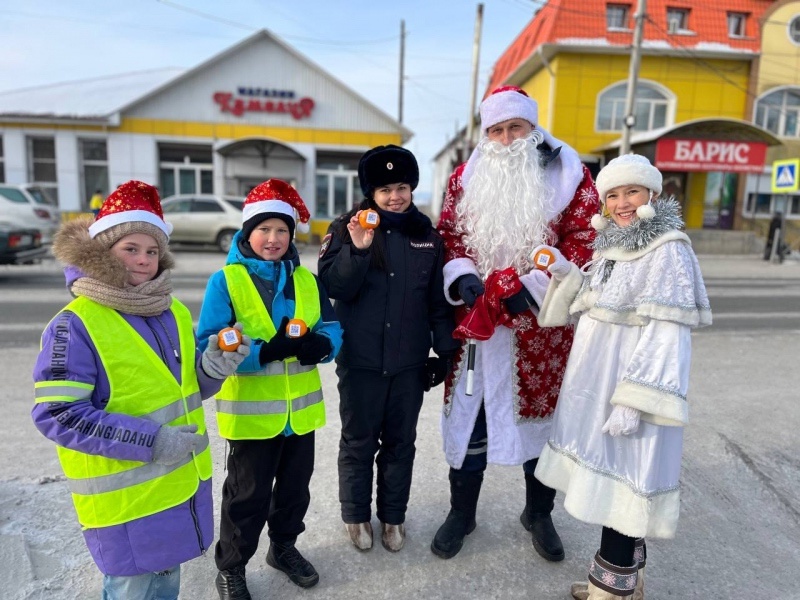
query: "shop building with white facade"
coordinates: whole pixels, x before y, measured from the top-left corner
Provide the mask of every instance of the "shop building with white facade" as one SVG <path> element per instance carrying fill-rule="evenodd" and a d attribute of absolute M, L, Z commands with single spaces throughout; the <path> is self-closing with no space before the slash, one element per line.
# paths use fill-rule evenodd
<path fill-rule="evenodd" d="M 312 237 L 323 235 L 330 221 L 362 199 L 357 174 L 358 159 L 366 150 L 378 145 L 405 143 L 413 134 L 398 122 L 266 30 L 262 30 L 190 70 L 168 68 L 0 93 L 0 181 L 11 183 L 33 182 L 47 188 L 64 213 L 86 211 L 90 196 L 98 189 L 105 195 L 126 180 L 137 179 L 157 186 L 163 198 L 175 194 L 211 193 L 242 196 L 259 183 L 274 176 L 292 183 L 306 202 L 312 215 Z"/>

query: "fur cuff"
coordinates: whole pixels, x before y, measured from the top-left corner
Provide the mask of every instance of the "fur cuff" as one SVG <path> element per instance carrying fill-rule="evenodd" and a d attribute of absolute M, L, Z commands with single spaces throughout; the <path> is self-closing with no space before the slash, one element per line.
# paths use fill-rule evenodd
<path fill-rule="evenodd" d="M 444 293 L 447 300 L 450 304 L 458 306 L 464 303 L 460 298 L 456 300 L 451 297 L 450 290 L 451 285 L 460 277 L 467 274 L 473 274 L 481 279 L 480 275 L 475 264 L 471 259 L 465 257 L 454 259 L 446 263 L 443 268 L 444 286 Z"/>
<path fill-rule="evenodd" d="M 538 316 L 540 308 L 544 303 L 545 296 L 549 287 L 550 281 L 550 277 L 541 270 L 534 270 L 529 273 L 519 276 L 520 281 L 525 287 L 531 295 L 536 303 L 536 306 L 531 306 L 531 310 L 534 315 Z"/>
<path fill-rule="evenodd" d="M 537 464 L 535 476 L 544 484 L 565 494 L 564 507 L 569 514 L 584 522 L 609 527 L 629 537 L 673 538 L 677 527 L 680 505 L 679 489 L 661 489 L 648 494 L 634 488 L 631 484 L 612 472 L 599 469 L 595 465 L 587 463 L 566 449 L 557 447 L 552 440 L 544 448 Z"/>
<path fill-rule="evenodd" d="M 612 405 L 625 405 L 642 411 L 641 420 L 658 425 L 677 426 L 682 426 L 688 423 L 688 404 L 686 400 L 668 392 L 657 388 L 641 384 L 628 380 L 623 380 L 618 385 L 610 401 Z"/>
<path fill-rule="evenodd" d="M 579 268 L 571 262 L 570 271 L 562 281 L 552 278 L 543 302 L 540 307 L 538 318 L 539 327 L 565 326 L 570 322 L 570 307 L 581 288 L 583 280 L 583 276 Z"/>

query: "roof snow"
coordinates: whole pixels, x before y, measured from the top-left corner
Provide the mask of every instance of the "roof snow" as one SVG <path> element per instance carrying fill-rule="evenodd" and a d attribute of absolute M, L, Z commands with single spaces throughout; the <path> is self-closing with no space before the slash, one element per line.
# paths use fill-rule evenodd
<path fill-rule="evenodd" d="M 171 67 L 53 84 L 16 90 L 0 91 L 0 116 L 84 119 L 103 119 L 112 115 L 123 107 L 153 91 L 185 72 L 185 69 Z"/>

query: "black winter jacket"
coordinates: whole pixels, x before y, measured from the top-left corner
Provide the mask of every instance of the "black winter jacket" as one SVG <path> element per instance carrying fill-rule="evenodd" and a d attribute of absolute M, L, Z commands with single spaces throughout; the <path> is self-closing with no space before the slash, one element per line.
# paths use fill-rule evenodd
<path fill-rule="evenodd" d="M 318 266 L 319 278 L 334 302 L 335 311 L 344 331 L 343 346 L 336 359 L 343 366 L 381 371 L 383 375 L 390 376 L 407 369 L 422 367 L 432 347 L 438 355 L 454 353 L 461 343 L 451 337 L 455 326 L 453 309 L 444 296 L 442 270 L 444 259 L 443 241 L 429 219 L 412 204 L 402 227 L 393 227 L 383 218 L 369 249 L 360 250 L 353 246 L 346 226 L 355 210 L 336 219 L 330 226 L 322 244 Z"/>

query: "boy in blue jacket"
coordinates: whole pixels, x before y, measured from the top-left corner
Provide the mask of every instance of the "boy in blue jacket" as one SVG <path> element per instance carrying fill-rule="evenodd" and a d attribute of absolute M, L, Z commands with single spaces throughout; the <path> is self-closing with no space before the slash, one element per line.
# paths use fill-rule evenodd
<path fill-rule="evenodd" d="M 270 543 L 266 563 L 287 574 L 296 585 L 309 588 L 319 581 L 319 574 L 294 546 L 297 536 L 305 530 L 303 520 L 310 502 L 309 484 L 314 465 L 314 430 L 325 425 L 325 410 L 317 364 L 332 361 L 341 347 L 342 331 L 325 291 L 310 271 L 300 265 L 298 252 L 292 242 L 298 216 L 303 227 L 310 215 L 298 193 L 283 180 L 271 179 L 254 188 L 245 200 L 242 230 L 235 235 L 226 266 L 209 278 L 198 325 L 198 335 L 206 337 L 240 321 L 244 333 L 252 339 L 252 351 L 217 394 L 217 417 L 220 435 L 229 441 L 227 477 L 223 487 L 220 534 L 214 555 L 219 572 L 215 582 L 222 600 L 249 600 L 244 567 L 256 552 L 261 531 L 267 523 Z M 289 319 L 301 319 L 308 329 L 300 338 L 286 335 Z"/>

